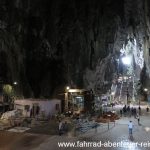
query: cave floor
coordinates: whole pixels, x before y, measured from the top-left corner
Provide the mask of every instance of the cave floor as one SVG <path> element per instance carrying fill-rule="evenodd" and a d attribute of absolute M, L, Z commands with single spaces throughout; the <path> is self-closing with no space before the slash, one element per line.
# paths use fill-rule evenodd
<path fill-rule="evenodd" d="M 40 131 L 36 133 L 37 132 L 32 132 L 32 130 L 24 133 L 17 133 L 5 131 L 1 131 L 0 134 L 0 150 L 57 150 L 61 149 L 62 150 L 67 148 L 65 147 L 60 147 L 58 146 L 58 142 L 72 142 L 76 144 L 74 148 L 70 147 L 69 145 L 68 150 L 73 149 L 81 150 L 88 149 L 116 150 L 130 150 L 128 149 L 137 150 L 146 150 L 150 149 L 150 141 L 149 143 L 150 135 L 150 112 L 146 112 L 144 105 L 142 108 L 142 113 L 140 117 L 140 125 L 138 125 L 138 123 L 137 119 L 133 117 L 125 116 L 122 117 L 114 123 L 110 123 L 109 126 L 109 130 L 108 128 L 108 124 L 103 124 L 101 123 L 99 127 L 96 129 L 92 129 L 87 132 L 83 133 L 76 134 L 72 132 L 72 131 L 65 135 L 60 136 L 56 134 L 51 135 L 45 134 L 46 132 L 46 128 L 45 128 L 43 133 Z M 124 145 L 118 147 L 114 146 L 106 147 L 104 147 L 108 145 L 101 145 L 101 147 L 98 147 L 87 145 L 86 144 L 91 142 L 104 144 L 105 142 L 109 142 L 113 144 L 120 142 L 124 143 Z M 128 129 L 128 123 L 131 119 L 134 125 L 133 132 L 133 139 L 129 138 Z M 116 110 L 121 108 L 120 107 L 115 107 L 112 109 Z M 77 143 L 81 143 L 78 146 Z M 48 129 L 49 131 L 49 126 Z M 42 129 L 37 129 L 40 130 Z"/>
<path fill-rule="evenodd" d="M 28 150 L 26 149 L 31 150 L 39 145 L 43 142 L 45 142 L 43 141 L 49 137 L 46 135 L 40 135 L 40 136 L 37 134 L 22 133 L 18 133 L 6 131 L 1 131 L 0 134 L 0 150 Z"/>

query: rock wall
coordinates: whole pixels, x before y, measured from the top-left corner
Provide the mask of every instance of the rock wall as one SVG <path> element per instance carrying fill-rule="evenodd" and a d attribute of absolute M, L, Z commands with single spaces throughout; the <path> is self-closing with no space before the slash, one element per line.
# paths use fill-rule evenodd
<path fill-rule="evenodd" d="M 0 17 L 0 76 L 2 81 L 4 82 L 12 83 L 14 80 L 18 82 L 18 94 L 27 97 L 33 96 L 36 97 L 49 97 L 61 90 L 68 84 L 74 87 L 87 88 L 92 88 L 100 91 L 104 83 L 111 82 L 115 74 L 117 74 L 117 64 L 116 59 L 118 59 L 120 54 L 120 50 L 129 40 L 136 39 L 139 50 L 144 51 L 145 61 L 149 71 L 149 58 L 147 54 L 149 51 L 149 25 L 149 0 L 114 0 L 83 0 L 79 1 L 75 0 L 28 0 L 24 1 L 18 0 L 1 0 L 0 5 L 1 12 Z M 90 71 L 93 75 L 89 76 Z"/>

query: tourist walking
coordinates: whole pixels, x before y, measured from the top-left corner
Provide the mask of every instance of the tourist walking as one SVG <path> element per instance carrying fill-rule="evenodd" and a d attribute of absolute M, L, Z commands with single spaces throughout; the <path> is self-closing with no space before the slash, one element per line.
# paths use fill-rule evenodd
<path fill-rule="evenodd" d="M 63 124 L 60 120 L 59 122 L 59 133 L 60 137 L 62 133 Z"/>
<path fill-rule="evenodd" d="M 149 112 L 149 107 L 147 105 L 146 111 Z"/>
<path fill-rule="evenodd" d="M 141 107 L 139 105 L 139 115 L 141 115 Z"/>
<path fill-rule="evenodd" d="M 129 135 L 132 135 L 133 125 L 132 121 L 130 121 L 128 125 L 129 133 Z"/>
<path fill-rule="evenodd" d="M 140 118 L 137 114 L 138 125 L 140 125 Z"/>
<path fill-rule="evenodd" d="M 122 118 L 122 109 L 120 109 L 120 115 Z"/>

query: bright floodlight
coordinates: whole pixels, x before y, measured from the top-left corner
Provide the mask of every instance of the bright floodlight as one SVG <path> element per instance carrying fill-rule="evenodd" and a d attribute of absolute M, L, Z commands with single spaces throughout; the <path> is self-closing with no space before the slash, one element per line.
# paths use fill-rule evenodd
<path fill-rule="evenodd" d="M 17 85 L 17 82 L 16 81 L 12 84 Z"/>
<path fill-rule="evenodd" d="M 149 90 L 146 88 L 143 90 L 146 92 Z"/>
<path fill-rule="evenodd" d="M 128 65 L 132 64 L 131 63 L 131 58 L 129 57 L 123 57 L 122 60 L 123 64 Z"/>
<path fill-rule="evenodd" d="M 115 92 L 112 92 L 111 95 L 115 95 Z"/>
<path fill-rule="evenodd" d="M 68 86 L 65 88 L 68 90 L 71 88 Z"/>

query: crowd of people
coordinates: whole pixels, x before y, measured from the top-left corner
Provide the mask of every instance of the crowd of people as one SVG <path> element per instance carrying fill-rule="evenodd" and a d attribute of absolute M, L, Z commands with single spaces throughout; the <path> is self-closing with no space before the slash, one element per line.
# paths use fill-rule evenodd
<path fill-rule="evenodd" d="M 120 113 L 121 117 L 122 115 L 131 117 L 132 116 L 136 117 L 135 118 L 139 115 L 141 115 L 141 108 L 139 105 L 138 109 L 135 107 L 131 107 L 130 109 L 130 106 L 126 106 L 126 105 L 121 109 L 120 108 Z M 146 111 L 147 112 L 149 112 L 149 108 L 147 106 Z"/>
<path fill-rule="evenodd" d="M 120 114 L 121 118 L 123 116 L 129 116 L 130 117 L 134 116 L 135 120 L 136 118 L 138 122 L 138 125 L 140 125 L 140 119 L 139 115 L 141 115 L 141 108 L 139 105 L 138 109 L 135 107 L 131 107 L 130 109 L 130 106 L 123 105 L 125 106 L 121 109 L 120 110 Z M 129 135 L 132 135 L 132 132 L 133 124 L 131 120 L 128 125 L 129 131 Z M 147 105 L 146 112 L 149 112 L 149 108 Z"/>

